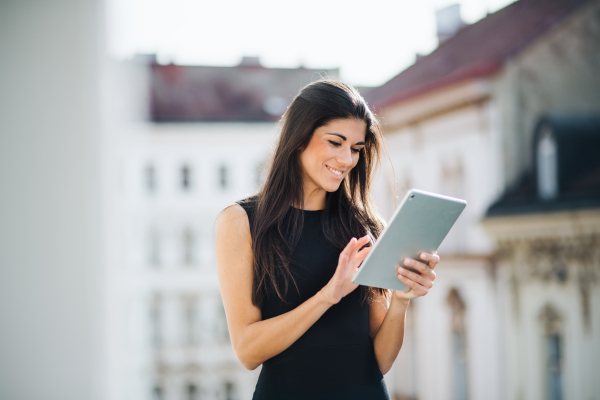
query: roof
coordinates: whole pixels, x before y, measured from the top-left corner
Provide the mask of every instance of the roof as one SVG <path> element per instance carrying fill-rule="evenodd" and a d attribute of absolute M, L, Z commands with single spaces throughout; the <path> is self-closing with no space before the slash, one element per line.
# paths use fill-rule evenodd
<path fill-rule="evenodd" d="M 267 68 L 260 65 L 257 58 L 245 57 L 239 65 L 231 67 L 207 66 L 159 65 L 154 59 L 150 64 L 151 77 L 150 100 L 150 117 L 155 122 L 199 121 L 217 122 L 222 121 L 277 121 L 295 96 L 303 86 L 324 76 L 336 79 L 339 75 L 339 69 L 322 70 L 303 68 Z"/>
<path fill-rule="evenodd" d="M 487 216 L 494 216 L 588 208 L 600 208 L 600 145 L 600 115 L 547 115 L 539 119 L 533 142 L 537 142 L 542 127 L 548 127 L 551 131 L 557 146 L 557 164 L 558 196 L 552 200 L 542 200 L 538 195 L 537 191 L 536 166 L 534 162 L 530 165 L 529 172 L 523 175 L 516 185 L 508 189 L 500 199 L 490 206 L 487 212 Z M 537 160 L 534 155 L 531 160 Z"/>
<path fill-rule="evenodd" d="M 471 25 L 466 26 L 428 55 L 420 57 L 415 63 L 383 85 L 373 90 L 366 96 L 366 100 L 377 110 L 397 102 L 467 79 L 491 75 L 500 69 L 505 62 L 589 0 L 519 0 Z"/>

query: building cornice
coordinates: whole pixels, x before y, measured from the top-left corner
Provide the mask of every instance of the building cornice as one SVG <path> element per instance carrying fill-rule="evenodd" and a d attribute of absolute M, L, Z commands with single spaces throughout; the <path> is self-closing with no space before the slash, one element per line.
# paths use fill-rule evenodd
<path fill-rule="evenodd" d="M 530 239 L 570 237 L 588 235 L 600 235 L 600 209 L 586 209 L 582 210 L 576 210 L 556 212 L 487 217 L 482 220 L 482 224 L 487 231 L 499 241 L 526 240 Z"/>
<path fill-rule="evenodd" d="M 382 118 L 385 122 L 386 126 L 386 131 L 396 130 L 408 125 L 414 124 L 424 119 L 470 105 L 479 103 L 488 99 L 491 94 L 491 90 L 489 80 L 485 79 L 472 79 L 449 86 L 415 97 L 397 103 L 384 109 L 381 113 Z"/>

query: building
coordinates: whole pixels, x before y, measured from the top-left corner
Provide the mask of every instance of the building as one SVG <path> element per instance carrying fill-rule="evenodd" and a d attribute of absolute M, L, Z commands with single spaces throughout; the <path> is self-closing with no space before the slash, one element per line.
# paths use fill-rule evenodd
<path fill-rule="evenodd" d="M 599 1 L 520 0 L 467 27 L 454 17 L 458 27 L 450 30 L 446 19 L 438 48 L 366 96 L 384 122 L 386 143 L 391 155 L 397 182 L 395 193 L 390 170 L 384 171 L 379 186 L 379 206 L 390 216 L 395 206 L 391 199 L 414 187 L 466 199 L 469 205 L 439 250 L 442 262 L 437 270 L 436 286 L 428 296 L 413 302 L 409 316 L 406 347 L 387 377 L 392 393 L 399 399 L 530 399 L 595 398 L 600 391 L 594 372 L 599 369 L 600 313 L 598 221 L 598 139 L 597 116 L 600 111 L 600 5 Z"/>
<path fill-rule="evenodd" d="M 247 371 L 236 359 L 229 340 L 224 310 L 220 298 L 214 254 L 214 227 L 219 212 L 235 201 L 254 193 L 264 176 L 264 167 L 277 134 L 276 123 L 300 88 L 321 76 L 338 77 L 338 70 L 276 69 L 262 67 L 256 58 L 245 57 L 237 67 L 221 67 L 160 65 L 151 57 L 138 57 L 138 71 L 133 76 L 147 76 L 139 81 L 141 91 L 146 91 L 147 120 L 130 131 L 127 154 L 123 168 L 123 181 L 127 191 L 126 273 L 121 274 L 122 303 L 127 305 L 122 317 L 128 321 L 123 346 L 127 366 L 124 376 L 131 377 L 123 385 L 124 398 L 150 398 L 158 400 L 244 400 L 252 397 L 259 370 Z"/>

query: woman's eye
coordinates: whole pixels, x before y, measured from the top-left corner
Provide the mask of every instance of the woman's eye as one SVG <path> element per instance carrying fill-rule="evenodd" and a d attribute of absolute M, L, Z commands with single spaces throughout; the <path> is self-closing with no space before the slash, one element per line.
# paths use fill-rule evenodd
<path fill-rule="evenodd" d="M 341 145 L 341 143 L 333 141 L 328 141 L 335 146 L 336 146 L 336 147 Z"/>
<path fill-rule="evenodd" d="M 359 153 L 361 149 L 352 148 L 352 151 L 356 153 Z"/>

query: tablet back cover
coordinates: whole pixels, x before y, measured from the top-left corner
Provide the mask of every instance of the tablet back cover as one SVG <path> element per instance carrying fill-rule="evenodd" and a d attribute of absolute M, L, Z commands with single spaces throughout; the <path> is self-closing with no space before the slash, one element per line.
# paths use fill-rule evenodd
<path fill-rule="evenodd" d="M 467 201 L 415 189 L 410 189 L 392 217 L 391 221 L 381 234 L 370 253 L 363 262 L 352 282 L 362 285 L 404 291 L 410 288 L 397 278 L 397 264 L 403 265 L 402 260 L 407 257 L 419 260 L 419 253 L 424 251 L 431 253 L 435 252 L 465 207 Z"/>

